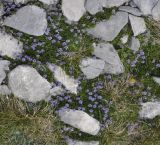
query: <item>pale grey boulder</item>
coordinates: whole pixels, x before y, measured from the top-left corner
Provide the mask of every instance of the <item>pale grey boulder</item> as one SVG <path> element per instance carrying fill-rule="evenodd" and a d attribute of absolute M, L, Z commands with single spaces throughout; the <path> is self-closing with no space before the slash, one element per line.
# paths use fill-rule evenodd
<path fill-rule="evenodd" d="M 17 4 L 19 3 L 23 4 L 28 2 L 29 1 L 31 0 L 5 0 L 8 2 L 13 2 Z"/>
<path fill-rule="evenodd" d="M 22 3 L 26 3 L 30 0 L 11 0 L 17 4 L 20 3 L 24 4 Z"/>
<path fill-rule="evenodd" d="M 144 20 L 145 19 L 140 17 L 134 16 L 130 14 L 129 17 L 130 22 L 131 24 L 132 30 L 134 34 L 134 36 L 138 36 L 138 35 L 146 32 L 147 30 L 146 25 Z"/>
<path fill-rule="evenodd" d="M 87 0 L 86 3 L 85 8 L 86 6 L 86 9 L 89 13 L 93 15 L 97 13 L 98 12 L 102 11 L 103 9 L 103 7 L 110 8 L 114 7 L 118 7 L 129 1 L 130 0 Z"/>
<path fill-rule="evenodd" d="M 153 77 L 153 80 L 160 85 L 160 77 Z"/>
<path fill-rule="evenodd" d="M 147 119 L 152 119 L 159 115 L 160 115 L 160 102 L 148 102 L 140 104 L 142 105 L 142 108 L 139 113 L 140 118 L 141 118 L 144 119 L 142 118 Z"/>
<path fill-rule="evenodd" d="M 86 113 L 82 111 L 69 109 L 61 109 L 63 110 L 59 110 L 58 114 L 60 118 L 60 120 L 69 125 L 71 125 L 71 126 L 76 128 L 83 132 L 93 135 L 97 135 L 100 130 L 100 122 L 95 119 L 94 118 L 90 116 Z"/>
<path fill-rule="evenodd" d="M 83 72 L 87 79 L 93 79 L 99 76 L 99 75 L 103 73 L 105 65 L 105 62 L 103 60 L 94 58 L 84 58 L 81 62 L 79 66 L 82 72 Z"/>
<path fill-rule="evenodd" d="M 139 9 L 128 6 L 120 6 L 119 9 L 121 11 L 127 12 L 133 15 L 137 16 L 141 16 L 143 14 Z"/>
<path fill-rule="evenodd" d="M 72 93 L 77 94 L 78 85 L 78 81 L 75 79 L 66 74 L 64 70 L 60 67 L 56 65 L 49 63 L 48 62 L 48 67 L 53 74 L 56 81 L 61 82 L 59 83 L 63 84 L 64 87 Z"/>
<path fill-rule="evenodd" d="M 151 15 L 152 14 L 152 10 L 155 5 L 157 4 L 158 0 L 133 0 L 133 1 L 141 11 L 144 15 Z"/>
<path fill-rule="evenodd" d="M 68 139 L 66 141 L 68 145 L 99 145 L 99 141 L 80 141 L 76 140 Z"/>
<path fill-rule="evenodd" d="M 59 1 L 57 0 L 38 0 L 41 2 L 48 5 L 55 4 Z M 23 4 L 28 2 L 32 0 L 7 0 L 9 1 L 17 3 L 15 4 L 22 3 Z"/>
<path fill-rule="evenodd" d="M 25 6 L 20 9 L 14 14 L 9 17 L 8 17 L 4 20 L 4 24 L 3 25 L 13 28 L 28 34 L 30 35 L 39 36 L 43 35 L 47 27 L 46 11 L 45 13 L 44 9 L 37 7 L 39 6 L 31 5 L 27 5 L 29 6 Z"/>
<path fill-rule="evenodd" d="M 152 15 L 154 20 L 159 21 L 160 21 L 160 0 L 159 0 L 155 7 L 152 9 Z"/>
<path fill-rule="evenodd" d="M 0 95 L 11 95 L 11 90 L 7 87 L 9 86 L 4 85 L 0 85 Z"/>
<path fill-rule="evenodd" d="M 102 4 L 101 6 L 100 0 L 87 0 L 85 5 L 86 11 L 87 11 L 91 14 L 93 15 L 97 13 L 98 12 L 99 12 L 103 10 Z"/>
<path fill-rule="evenodd" d="M 85 7 L 85 0 L 62 0 L 62 11 L 64 16 L 70 21 L 74 21 L 76 22 L 80 20 L 80 19 L 84 14 L 86 12 Z"/>
<path fill-rule="evenodd" d="M 33 68 L 29 66 L 21 65 L 19 66 L 18 66 L 9 73 L 8 78 L 8 83 L 9 87 L 14 95 L 15 96 L 26 101 L 35 103 L 36 102 L 43 100 L 47 100 L 50 96 L 50 94 L 51 84 L 45 79 Z"/>
<path fill-rule="evenodd" d="M 89 34 L 96 38 L 99 38 L 106 41 L 111 41 L 115 39 L 116 37 L 128 22 L 128 13 L 124 12 L 117 12 L 116 14 L 112 16 L 109 20 L 98 22 L 94 28 L 87 29 L 88 34 Z"/>
<path fill-rule="evenodd" d="M 6 71 L 9 71 L 9 68 L 10 62 L 6 60 L 0 60 L 0 85 L 6 77 Z"/>
<path fill-rule="evenodd" d="M 104 7 L 109 8 L 114 7 L 118 7 L 124 4 L 125 3 L 129 2 L 129 0 L 105 0 L 104 4 L 103 2 L 104 6 Z"/>
<path fill-rule="evenodd" d="M 135 52 L 139 50 L 140 46 L 140 42 L 138 38 L 134 37 L 132 37 L 129 44 L 129 48 Z"/>
<path fill-rule="evenodd" d="M 124 73 L 124 67 L 117 52 L 113 46 L 112 44 L 106 43 L 101 43 L 97 44 L 94 44 L 94 50 L 93 54 L 97 57 L 101 59 L 105 62 L 104 73 L 113 74 L 119 74 Z"/>
<path fill-rule="evenodd" d="M 50 92 L 51 96 L 55 96 L 60 95 L 66 91 L 62 88 L 63 87 L 57 86 L 53 88 L 50 90 Z"/>
<path fill-rule="evenodd" d="M 23 44 L 24 43 L 20 42 L 12 36 L 8 34 L 7 34 L 4 32 L 0 32 L 0 55 L 3 56 L 7 56 L 13 59 L 15 59 L 18 55 L 22 54 L 23 50 Z"/>
<path fill-rule="evenodd" d="M 38 0 L 42 2 L 43 2 L 43 3 L 48 5 L 55 4 L 59 1 L 57 0 Z"/>
<path fill-rule="evenodd" d="M 137 6 L 132 0 L 130 1 L 129 2 L 129 6 L 130 6 L 134 8 L 138 7 Z"/>

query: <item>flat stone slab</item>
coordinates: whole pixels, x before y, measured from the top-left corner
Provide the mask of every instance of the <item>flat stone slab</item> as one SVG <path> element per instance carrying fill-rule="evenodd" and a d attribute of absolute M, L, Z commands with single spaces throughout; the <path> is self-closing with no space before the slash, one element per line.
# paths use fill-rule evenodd
<path fill-rule="evenodd" d="M 129 19 L 131 24 L 131 26 L 135 37 L 136 36 L 140 34 L 145 33 L 147 30 L 145 22 L 143 18 L 131 15 L 129 15 Z"/>
<path fill-rule="evenodd" d="M 121 61 L 117 52 L 113 46 L 112 44 L 108 43 L 100 43 L 98 44 L 94 44 L 94 50 L 93 54 L 97 57 L 101 59 L 105 62 L 105 66 L 104 71 L 105 73 L 114 74 L 120 74 L 124 72 L 124 67 Z"/>
<path fill-rule="evenodd" d="M 55 96 L 60 95 L 66 91 L 62 88 L 63 87 L 57 86 L 53 88 L 50 90 L 50 92 L 51 96 Z"/>
<path fill-rule="evenodd" d="M 129 48 L 135 52 L 139 50 L 140 46 L 140 42 L 138 38 L 132 37 L 129 44 Z"/>
<path fill-rule="evenodd" d="M 85 6 L 86 9 L 89 13 L 93 15 L 97 13 L 98 12 L 102 11 L 103 9 L 103 8 L 100 1 L 98 0 L 87 0 Z"/>
<path fill-rule="evenodd" d="M 11 95 L 11 90 L 7 87 L 9 86 L 4 85 L 0 85 L 0 94 L 3 95 Z"/>
<path fill-rule="evenodd" d="M 71 77 L 66 74 L 64 70 L 60 67 L 56 65 L 48 63 L 48 68 L 51 69 L 49 70 L 53 72 L 55 80 L 59 82 L 64 85 L 64 87 L 72 93 L 77 94 L 78 82 L 78 81 Z"/>
<path fill-rule="evenodd" d="M 143 14 L 139 9 L 128 6 L 120 6 L 119 9 L 121 11 L 127 12 L 133 15 L 137 16 L 141 16 Z"/>
<path fill-rule="evenodd" d="M 3 32 L 0 32 L 0 55 L 3 56 L 7 56 L 13 59 L 14 59 L 23 52 L 23 44 L 24 43 L 20 42 L 12 36 Z"/>
<path fill-rule="evenodd" d="M 10 0 L 13 2 L 14 1 L 16 4 L 21 3 L 25 3 L 29 1 L 30 0 Z"/>
<path fill-rule="evenodd" d="M 105 65 L 105 62 L 103 60 L 94 58 L 84 58 L 81 62 L 79 66 L 82 72 L 83 72 L 87 79 L 93 79 L 99 76 L 99 75 L 103 73 Z"/>
<path fill-rule="evenodd" d="M 129 2 L 129 0 L 103 0 L 103 3 L 104 7 L 109 8 L 114 7 L 118 7 L 122 5 L 127 2 Z"/>
<path fill-rule="evenodd" d="M 142 103 L 142 108 L 139 113 L 140 117 L 141 118 L 148 119 L 152 119 L 159 115 L 160 115 L 160 102 L 145 102 L 147 103 Z"/>
<path fill-rule="evenodd" d="M 28 34 L 30 35 L 39 36 L 43 35 L 47 27 L 46 12 L 45 13 L 44 9 L 37 7 L 39 6 L 32 5 L 28 5 L 30 6 L 25 6 L 20 9 L 14 14 L 12 16 L 8 17 L 4 20 L 4 25 L 8 26 L 9 27 L 13 28 Z"/>
<path fill-rule="evenodd" d="M 141 11 L 144 15 L 151 15 L 152 14 L 152 10 L 154 6 L 155 6 L 158 1 L 159 0 L 133 0 L 133 1 Z"/>
<path fill-rule="evenodd" d="M 6 77 L 6 71 L 9 71 L 9 68 L 10 62 L 6 60 L 0 60 L 0 85 Z"/>
<path fill-rule="evenodd" d="M 34 103 L 43 100 L 47 100 L 50 96 L 50 92 L 51 86 L 49 82 L 45 79 L 33 68 L 29 66 L 23 65 L 19 65 L 21 66 L 18 66 L 9 73 L 8 78 L 8 83 L 9 87 L 14 95 L 15 96 L 26 101 L 32 102 Z"/>
<path fill-rule="evenodd" d="M 153 77 L 153 80 L 160 85 L 160 77 Z"/>
<path fill-rule="evenodd" d="M 88 34 L 89 34 L 96 38 L 99 38 L 106 41 L 111 41 L 115 39 L 116 37 L 127 23 L 128 23 L 128 13 L 124 12 L 117 12 L 116 14 L 112 16 L 109 20 L 98 22 L 94 28 L 87 29 Z"/>
<path fill-rule="evenodd" d="M 86 12 L 85 7 L 85 0 L 62 0 L 62 11 L 64 16 L 70 21 L 79 21 L 80 19 L 84 14 Z"/>
<path fill-rule="evenodd" d="M 70 139 L 67 139 L 66 141 L 68 145 L 99 145 L 99 142 L 97 141 L 85 141 L 87 142 L 83 141 L 79 141 Z"/>
<path fill-rule="evenodd" d="M 98 121 L 92 117 L 90 116 L 86 113 L 82 111 L 76 110 L 67 109 L 63 109 L 58 112 L 58 114 L 60 118 L 60 120 L 67 124 L 68 124 L 78 129 L 83 132 L 93 135 L 97 135 L 100 130 L 100 125 L 99 121 Z"/>
<path fill-rule="evenodd" d="M 85 6 L 86 10 L 91 14 L 93 15 L 97 13 L 98 12 L 102 11 L 103 9 L 103 7 L 109 8 L 114 7 L 118 7 L 129 1 L 130 0 L 87 0 Z"/>
<path fill-rule="evenodd" d="M 38 0 L 42 2 L 43 2 L 43 3 L 48 5 L 55 4 L 59 1 L 57 0 Z"/>
<path fill-rule="evenodd" d="M 158 3 L 156 5 L 152 10 L 152 15 L 154 20 L 159 21 L 160 21 L 160 1 L 158 1 Z"/>

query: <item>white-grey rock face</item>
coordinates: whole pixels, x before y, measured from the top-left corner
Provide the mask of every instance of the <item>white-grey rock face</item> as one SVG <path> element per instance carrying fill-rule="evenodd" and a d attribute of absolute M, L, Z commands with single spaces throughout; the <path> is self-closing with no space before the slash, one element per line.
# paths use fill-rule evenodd
<path fill-rule="evenodd" d="M 70 21 L 79 21 L 80 19 L 86 11 L 85 8 L 85 0 L 62 0 L 62 11 L 64 16 Z"/>
<path fill-rule="evenodd" d="M 114 74 L 120 74 L 124 72 L 124 67 L 121 61 L 117 52 L 113 46 L 112 44 L 106 43 L 107 44 L 103 43 L 98 43 L 100 44 L 95 45 L 97 44 L 94 44 L 94 50 L 93 54 L 97 57 L 103 60 L 104 62 L 105 60 L 105 67 L 104 71 L 105 73 Z"/>
<path fill-rule="evenodd" d="M 145 15 L 151 15 L 152 14 L 152 10 L 154 6 L 155 6 L 158 1 L 159 0 L 133 0 L 134 2 L 137 6 L 143 13 Z"/>
<path fill-rule="evenodd" d="M 101 38 L 101 39 L 106 41 L 110 41 L 114 40 L 119 33 L 128 22 L 128 13 L 124 12 L 118 12 L 114 15 L 108 20 L 97 23 L 95 27 L 93 28 L 87 29 L 87 32 L 91 35 L 97 38 Z"/>
<path fill-rule="evenodd" d="M 87 141 L 89 142 L 80 141 L 69 139 L 66 140 L 66 141 L 68 145 L 99 145 L 99 142 L 97 141 Z"/>
<path fill-rule="evenodd" d="M 50 90 L 50 92 L 51 96 L 55 96 L 60 95 L 64 92 L 66 91 L 62 88 L 63 87 L 57 86 L 53 88 Z"/>
<path fill-rule="evenodd" d="M 130 43 L 129 44 L 129 48 L 135 52 L 139 50 L 140 46 L 140 42 L 138 38 L 132 37 Z"/>
<path fill-rule="evenodd" d="M 103 60 L 94 58 L 86 58 L 82 60 L 79 66 L 82 72 L 83 72 L 87 79 L 93 79 L 99 76 L 104 71 L 105 63 Z"/>
<path fill-rule="evenodd" d="M 147 29 L 146 26 L 145 22 L 143 18 L 131 15 L 129 15 L 129 18 L 131 25 L 134 35 L 135 36 L 136 36 L 145 32 L 146 32 Z"/>
<path fill-rule="evenodd" d="M 43 2 L 43 3 L 48 5 L 55 4 L 59 1 L 57 0 L 38 0 L 42 2 Z"/>
<path fill-rule="evenodd" d="M 129 2 L 129 6 L 133 7 L 134 8 L 138 7 L 137 6 L 132 0 Z"/>
<path fill-rule="evenodd" d="M 102 11 L 103 9 L 103 8 L 99 0 L 87 0 L 85 5 L 86 11 L 87 11 L 91 14 L 93 15 L 97 13 L 98 12 Z"/>
<path fill-rule="evenodd" d="M 146 102 L 148 103 L 143 103 L 142 106 L 142 108 L 139 113 L 140 117 L 140 118 L 151 119 L 155 118 L 156 116 L 160 115 L 160 102 Z"/>
<path fill-rule="evenodd" d="M 158 77 L 153 77 L 153 80 L 160 85 L 160 78 Z"/>
<path fill-rule="evenodd" d="M 122 11 L 127 12 L 136 16 L 141 16 L 142 14 L 142 13 L 139 9 L 128 6 L 122 6 L 118 8 L 120 9 L 118 10 Z"/>
<path fill-rule="evenodd" d="M 49 82 L 45 79 L 33 68 L 29 66 L 25 66 L 21 65 L 19 66 L 18 66 L 9 73 L 8 78 L 8 83 L 9 87 L 14 95 L 19 98 L 25 100 L 25 101 L 34 102 L 34 103 L 39 101 L 48 99 L 49 96 L 50 98 L 50 92 L 51 86 Z"/>
<path fill-rule="evenodd" d="M 11 0 L 17 4 L 20 3 L 25 3 L 29 1 L 30 0 Z"/>
<path fill-rule="evenodd" d="M 8 34 L 4 33 L 5 32 L 0 32 L 0 55 L 3 56 L 7 56 L 13 58 L 11 59 L 15 59 L 17 56 L 18 55 L 22 53 L 23 51 L 23 44 L 13 37 Z"/>
<path fill-rule="evenodd" d="M 118 7 L 124 4 L 125 3 L 130 1 L 128 0 L 105 0 L 104 7 L 109 8 L 114 7 Z"/>
<path fill-rule="evenodd" d="M 86 113 L 82 111 L 76 110 L 66 109 L 62 109 L 64 110 L 60 110 L 58 114 L 60 118 L 60 120 L 67 124 L 68 124 L 78 129 L 83 132 L 93 135 L 97 135 L 100 130 L 100 125 L 99 121 L 98 121 L 92 117 L 90 116 Z"/>
<path fill-rule="evenodd" d="M 154 20 L 159 21 L 160 21 L 160 0 L 159 0 L 155 7 L 152 9 L 152 15 Z"/>
<path fill-rule="evenodd" d="M 47 27 L 46 12 L 45 13 L 44 9 L 38 7 L 38 6 L 33 5 L 29 5 L 20 9 L 14 14 L 12 16 L 8 17 L 4 20 L 4 25 L 8 26 L 28 34 L 36 36 L 39 36 L 43 35 Z"/>
<path fill-rule="evenodd" d="M 86 9 L 89 13 L 93 15 L 97 13 L 98 12 L 102 11 L 103 9 L 103 7 L 109 8 L 114 7 L 118 7 L 129 1 L 130 0 L 87 0 L 86 3 L 85 8 L 86 6 Z"/>
<path fill-rule="evenodd" d="M 78 82 L 78 81 L 73 78 L 72 78 L 66 74 L 64 70 L 60 67 L 53 64 L 48 64 L 48 68 L 54 73 L 54 76 L 55 80 L 59 82 L 64 85 L 64 87 L 72 93 L 77 94 Z"/>
<path fill-rule="evenodd" d="M 7 87 L 9 86 L 4 85 L 0 85 L 0 95 L 11 95 L 11 90 Z"/>
<path fill-rule="evenodd" d="M 0 60 L 0 85 L 2 82 L 6 77 L 6 71 L 9 71 L 9 68 L 10 62 L 6 60 Z"/>

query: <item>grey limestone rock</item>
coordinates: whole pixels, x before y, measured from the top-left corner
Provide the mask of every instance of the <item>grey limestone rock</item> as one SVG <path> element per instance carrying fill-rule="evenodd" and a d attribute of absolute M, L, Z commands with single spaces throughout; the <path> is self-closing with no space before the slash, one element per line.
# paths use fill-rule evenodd
<path fill-rule="evenodd" d="M 9 73 L 8 78 L 8 83 L 9 87 L 14 95 L 17 97 L 26 101 L 32 102 L 34 103 L 43 100 L 47 100 L 50 96 L 50 94 L 51 84 L 45 79 L 33 68 L 29 66 L 21 65 L 19 66 L 18 66 Z"/>
<path fill-rule="evenodd" d="M 101 38 L 101 39 L 106 41 L 110 41 L 114 40 L 119 33 L 128 22 L 128 14 L 125 12 L 117 12 L 116 14 L 112 16 L 109 20 L 98 22 L 94 28 L 87 29 L 88 34 L 89 34 L 95 37 L 96 38 Z"/>
<path fill-rule="evenodd" d="M 97 44 L 94 44 L 94 50 L 93 54 L 97 57 L 101 59 L 105 62 L 105 66 L 104 71 L 105 73 L 114 74 L 120 74 L 124 72 L 124 67 L 121 61 L 117 52 L 113 46 L 112 44 L 108 43 L 98 43 L 100 44 L 95 45 Z"/>
<path fill-rule="evenodd" d="M 62 11 L 64 16 L 70 21 L 75 21 L 75 22 L 80 20 L 80 19 L 84 14 L 86 12 L 85 7 L 85 0 L 62 0 Z"/>
<path fill-rule="evenodd" d="M 83 141 L 74 140 L 70 139 L 67 139 L 66 141 L 68 145 L 99 145 L 99 141 L 85 141 L 87 142 Z"/>
<path fill-rule="evenodd" d="M 69 109 L 63 109 L 59 111 L 58 114 L 60 118 L 60 120 L 67 124 L 68 124 L 78 129 L 83 132 L 93 135 L 97 135 L 100 130 L 100 125 L 99 121 L 98 121 L 92 117 L 90 116 L 86 113 L 82 111 Z"/>
<path fill-rule="evenodd" d="M 81 71 L 83 72 L 87 79 L 93 79 L 97 77 L 101 74 L 103 73 L 105 65 L 105 62 L 103 60 L 94 58 L 84 58 L 81 62 L 79 66 L 80 66 Z"/>
<path fill-rule="evenodd" d="M 144 15 L 151 15 L 152 14 L 152 10 L 155 5 L 157 4 L 158 0 L 133 0 L 133 1 L 141 11 Z"/>
<path fill-rule="evenodd" d="M 147 30 L 145 22 L 143 18 L 141 17 L 134 16 L 130 14 L 129 17 L 130 22 L 131 24 L 132 30 L 134 34 L 134 36 L 136 36 L 140 34 L 145 33 Z"/>
<path fill-rule="evenodd" d="M 155 7 L 152 9 L 152 15 L 154 20 L 159 21 L 160 21 L 160 0 L 159 0 Z"/>
<path fill-rule="evenodd" d="M 143 14 L 139 9 L 128 6 L 120 6 L 119 9 L 121 11 L 127 12 L 133 15 L 137 16 L 141 16 Z"/>
<path fill-rule="evenodd" d="M 3 25 L 5 25 L 9 27 L 13 28 L 28 34 L 30 35 L 39 36 L 43 35 L 47 27 L 46 11 L 45 13 L 44 9 L 37 7 L 39 6 L 31 5 L 27 5 L 29 6 L 25 6 L 20 9 L 14 14 L 9 17 L 7 17 L 4 21 Z"/>
<path fill-rule="evenodd" d="M 160 115 L 160 102 L 147 102 L 142 104 L 142 108 L 139 113 L 140 118 L 141 118 L 144 119 L 142 118 L 147 119 L 152 119 L 159 115 Z"/>
<path fill-rule="evenodd" d="M 14 59 L 23 52 L 23 43 L 19 41 L 12 36 L 3 32 L 0 32 L 0 55 L 3 56 L 7 56 L 12 58 L 13 59 Z"/>
<path fill-rule="evenodd" d="M 135 52 L 139 50 L 140 46 L 140 42 L 138 38 L 132 37 L 129 44 L 129 48 Z"/>

